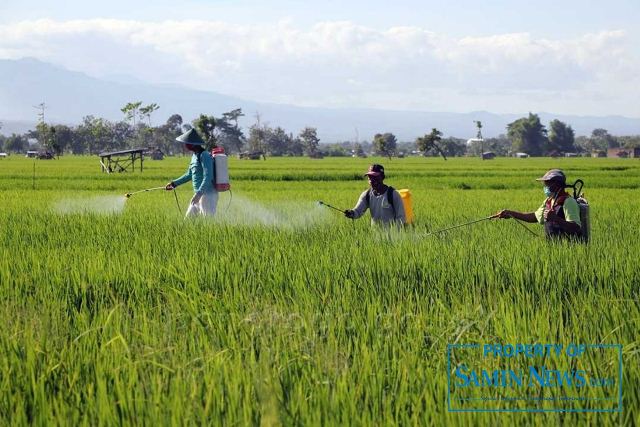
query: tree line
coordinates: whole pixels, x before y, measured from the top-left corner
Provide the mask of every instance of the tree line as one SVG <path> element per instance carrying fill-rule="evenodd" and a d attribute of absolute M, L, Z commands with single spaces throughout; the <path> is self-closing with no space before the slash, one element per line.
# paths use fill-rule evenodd
<path fill-rule="evenodd" d="M 7 137 L 0 135 L 0 150 L 17 153 L 30 149 L 30 142 L 36 140 L 41 148 L 57 155 L 65 153 L 80 154 L 97 154 L 104 151 L 113 151 L 141 147 L 156 148 L 170 155 L 182 153 L 184 148 L 174 138 L 194 127 L 204 139 L 208 148 L 221 145 L 229 153 L 248 152 L 271 156 L 307 156 L 311 157 L 364 155 L 373 154 L 390 157 L 414 152 L 425 156 L 479 156 L 482 150 L 492 152 L 498 156 L 506 156 L 520 151 L 535 156 L 601 151 L 617 147 L 640 147 L 640 136 L 613 136 L 604 129 L 594 129 L 591 135 L 576 137 L 572 127 L 559 120 L 552 120 L 547 128 L 542 124 L 538 115 L 532 113 L 507 125 L 506 134 L 467 144 L 467 140 L 453 137 L 444 138 L 441 132 L 435 128 L 429 133 L 408 142 L 399 142 L 394 134 L 389 132 L 375 134 L 371 141 L 346 141 L 330 144 L 321 144 L 315 127 L 306 127 L 296 135 L 278 126 L 272 127 L 260 120 L 257 114 L 255 123 L 248 127 L 246 135 L 238 123 L 239 118 L 245 116 L 240 108 L 223 113 L 220 117 L 202 114 L 187 124 L 179 114 L 172 114 L 164 124 L 152 126 L 152 116 L 160 107 L 154 103 L 145 105 L 138 101 L 128 103 L 122 107 L 123 119 L 119 121 L 112 121 L 87 115 L 78 126 L 38 124 L 35 129 L 23 134 L 13 134 Z"/>
<path fill-rule="evenodd" d="M 175 140 L 179 135 L 193 128 L 202 136 L 208 149 L 221 145 L 228 153 L 239 153 L 246 150 L 276 156 L 295 156 L 308 155 L 312 157 L 321 156 L 316 128 L 306 127 L 295 136 L 280 127 L 273 128 L 260 122 L 259 117 L 256 123 L 249 127 L 247 137 L 239 126 L 237 121 L 244 115 L 241 109 L 235 109 L 224 113 L 219 117 L 202 114 L 187 124 L 179 114 L 172 114 L 163 125 L 152 126 L 152 114 L 160 108 L 157 104 L 143 105 L 140 101 L 127 103 L 121 110 L 125 117 L 120 121 L 113 121 L 89 115 L 84 118 L 78 126 L 38 124 L 35 129 L 23 134 L 13 134 L 8 137 L 0 135 L 0 151 L 22 153 L 31 148 L 31 142 L 37 141 L 38 148 L 60 155 L 64 153 L 93 155 L 101 152 L 143 147 L 158 149 L 169 155 L 183 153 L 183 145 Z M 328 155 L 344 153 L 328 151 Z"/>

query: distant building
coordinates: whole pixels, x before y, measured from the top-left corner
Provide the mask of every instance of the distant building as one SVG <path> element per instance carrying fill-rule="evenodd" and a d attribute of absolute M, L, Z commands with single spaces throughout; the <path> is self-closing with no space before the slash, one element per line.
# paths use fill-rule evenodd
<path fill-rule="evenodd" d="M 529 156 L 529 154 L 521 152 L 517 152 L 516 154 L 515 152 L 515 157 L 520 158 L 528 158 Z"/>
<path fill-rule="evenodd" d="M 595 150 L 591 152 L 591 157 L 596 158 L 602 158 L 607 157 L 607 153 L 605 151 L 601 150 Z"/>
<path fill-rule="evenodd" d="M 482 159 L 485 160 L 490 160 L 495 158 L 496 156 L 497 155 L 493 152 L 483 152 L 482 155 Z"/>
<path fill-rule="evenodd" d="M 630 148 L 624 148 L 618 147 L 620 148 L 609 148 L 607 152 L 607 157 L 620 158 L 640 158 L 640 147 Z"/>
<path fill-rule="evenodd" d="M 578 157 L 578 153 L 570 152 L 566 152 L 568 153 L 564 153 L 564 157 Z"/>

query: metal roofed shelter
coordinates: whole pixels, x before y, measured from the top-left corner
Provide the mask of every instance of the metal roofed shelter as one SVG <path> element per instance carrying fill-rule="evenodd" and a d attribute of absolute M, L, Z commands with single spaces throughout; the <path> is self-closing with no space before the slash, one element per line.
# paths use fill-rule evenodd
<path fill-rule="evenodd" d="M 143 154 L 146 149 L 141 148 L 111 152 L 103 152 L 99 154 L 100 158 L 101 170 L 105 173 L 135 171 L 136 161 L 139 160 L 140 164 L 140 170 L 142 173 L 143 167 Z"/>

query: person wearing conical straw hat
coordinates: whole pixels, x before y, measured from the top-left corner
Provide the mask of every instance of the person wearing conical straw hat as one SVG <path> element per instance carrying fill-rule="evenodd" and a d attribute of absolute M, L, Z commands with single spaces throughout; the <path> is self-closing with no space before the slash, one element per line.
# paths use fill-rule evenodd
<path fill-rule="evenodd" d="M 176 141 L 183 143 L 186 149 L 193 152 L 190 163 L 186 171 L 183 175 L 167 184 L 165 190 L 173 190 L 178 186 L 192 180 L 194 193 L 186 213 L 186 217 L 199 216 L 211 216 L 215 214 L 218 200 L 218 194 L 213 185 L 214 169 L 214 165 L 212 157 L 204 148 L 204 142 L 195 129 L 191 129 L 178 137 Z"/>
<path fill-rule="evenodd" d="M 576 200 L 565 191 L 566 185 L 566 177 L 563 171 L 559 169 L 551 169 L 543 176 L 535 180 L 543 182 L 543 191 L 546 198 L 540 207 L 534 212 L 526 213 L 509 210 L 503 210 L 495 214 L 490 218 L 503 219 L 514 218 L 525 222 L 534 223 L 538 223 L 544 226 L 545 234 L 547 238 L 565 237 L 580 237 L 582 233 L 581 225 L 580 209 Z"/>

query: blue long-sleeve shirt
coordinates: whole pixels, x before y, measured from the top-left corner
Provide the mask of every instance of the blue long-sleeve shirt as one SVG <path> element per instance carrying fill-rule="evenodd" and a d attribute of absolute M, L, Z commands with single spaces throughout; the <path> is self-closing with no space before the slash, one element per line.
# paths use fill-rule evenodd
<path fill-rule="evenodd" d="M 178 186 L 191 180 L 193 185 L 194 192 L 201 193 L 214 191 L 213 185 L 212 181 L 215 173 L 213 160 L 209 152 L 203 151 L 199 156 L 195 153 L 193 154 L 188 168 L 185 174 L 173 181 L 174 185 Z"/>

